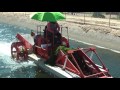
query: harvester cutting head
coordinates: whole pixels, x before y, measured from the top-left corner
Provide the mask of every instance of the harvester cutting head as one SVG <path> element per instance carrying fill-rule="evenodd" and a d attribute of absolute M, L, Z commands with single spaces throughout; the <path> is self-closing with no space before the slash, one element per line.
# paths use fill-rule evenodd
<path fill-rule="evenodd" d="M 57 65 L 65 70 L 67 70 L 78 75 L 82 78 L 111 78 L 111 76 L 108 71 L 108 70 L 105 66 L 101 60 L 101 59 L 96 52 L 94 48 L 90 48 L 83 50 L 85 49 L 79 49 L 81 48 L 75 49 L 71 49 L 71 51 L 69 47 L 69 50 L 67 47 L 66 50 L 64 46 L 63 48 L 59 48 L 59 51 L 57 55 L 58 55 L 56 62 L 56 66 Z M 93 54 L 94 54 L 97 56 L 98 62 L 99 60 L 102 66 L 97 65 L 93 60 L 94 58 Z M 86 53 L 91 52 L 92 52 L 90 56 Z"/>

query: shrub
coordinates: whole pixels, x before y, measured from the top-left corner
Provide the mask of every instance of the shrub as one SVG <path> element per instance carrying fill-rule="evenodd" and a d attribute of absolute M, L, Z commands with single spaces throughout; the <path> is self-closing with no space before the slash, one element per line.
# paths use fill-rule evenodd
<path fill-rule="evenodd" d="M 96 18 L 105 18 L 105 16 L 101 14 L 103 13 L 99 12 L 94 12 L 92 16 Z"/>

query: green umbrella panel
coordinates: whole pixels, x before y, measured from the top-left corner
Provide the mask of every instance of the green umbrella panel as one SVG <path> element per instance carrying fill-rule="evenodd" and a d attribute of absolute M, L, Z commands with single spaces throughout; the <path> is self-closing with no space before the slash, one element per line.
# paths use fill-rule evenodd
<path fill-rule="evenodd" d="M 65 18 L 64 14 L 63 14 L 60 12 L 39 12 L 32 14 L 30 18 L 36 20 L 42 21 L 55 22 L 59 20 L 64 20 Z"/>

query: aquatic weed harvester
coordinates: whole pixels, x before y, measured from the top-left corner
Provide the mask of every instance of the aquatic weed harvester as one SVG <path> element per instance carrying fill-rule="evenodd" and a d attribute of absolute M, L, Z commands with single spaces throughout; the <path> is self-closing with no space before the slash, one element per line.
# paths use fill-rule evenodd
<path fill-rule="evenodd" d="M 53 34 L 53 37 L 44 37 L 47 36 L 47 32 L 45 35 L 42 33 L 42 29 L 43 25 L 39 25 L 38 27 L 37 25 L 37 36 L 35 40 L 34 38 L 35 32 L 33 31 L 32 30 L 30 35 L 29 33 L 29 36 L 22 35 L 18 33 L 16 36 L 17 40 L 17 41 L 12 43 L 11 46 L 11 55 L 14 60 L 18 61 L 22 61 L 33 60 L 38 67 L 45 72 L 53 77 L 64 78 L 110 78 L 112 77 L 109 73 L 108 69 L 105 66 L 101 59 L 98 55 L 95 49 L 96 48 L 79 48 L 73 49 L 75 48 L 70 48 L 68 30 L 69 32 L 68 27 L 62 27 L 61 25 L 61 32 L 60 30 L 61 38 Z M 63 29 L 66 29 L 67 35 L 67 37 L 64 37 L 63 34 Z M 100 63 L 100 65 L 96 64 L 94 61 L 94 59 L 99 61 Z M 50 38 L 53 39 L 51 43 L 49 40 Z M 62 43 L 60 43 L 56 41 L 60 41 Z M 95 56 L 96 58 L 93 57 Z M 53 38 L 54 37 L 56 38 Z"/>

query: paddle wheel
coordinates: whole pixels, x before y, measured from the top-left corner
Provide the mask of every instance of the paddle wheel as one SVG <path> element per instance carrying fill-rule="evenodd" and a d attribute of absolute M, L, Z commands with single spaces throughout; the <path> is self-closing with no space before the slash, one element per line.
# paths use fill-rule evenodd
<path fill-rule="evenodd" d="M 11 55 L 13 59 L 20 60 L 27 60 L 28 58 L 28 54 L 27 50 L 23 44 L 22 42 L 14 42 L 13 44 L 12 42 L 11 49 Z"/>
<path fill-rule="evenodd" d="M 24 60 L 24 61 L 28 60 L 28 55 L 31 50 L 32 52 L 32 46 L 22 35 L 18 34 L 17 33 L 16 37 L 18 40 L 17 41 L 12 43 L 11 46 L 11 56 L 13 59 L 20 60 Z"/>

